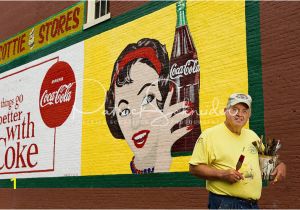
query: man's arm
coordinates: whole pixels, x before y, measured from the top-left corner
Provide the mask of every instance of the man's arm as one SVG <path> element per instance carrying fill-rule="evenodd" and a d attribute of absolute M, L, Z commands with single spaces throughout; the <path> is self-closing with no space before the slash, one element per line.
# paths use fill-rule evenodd
<path fill-rule="evenodd" d="M 209 180 L 220 180 L 225 181 L 230 183 L 234 183 L 242 179 L 244 179 L 243 175 L 237 171 L 233 169 L 223 170 L 216 169 L 205 164 L 194 165 L 190 164 L 189 169 L 190 173 L 195 176 L 201 178 Z"/>

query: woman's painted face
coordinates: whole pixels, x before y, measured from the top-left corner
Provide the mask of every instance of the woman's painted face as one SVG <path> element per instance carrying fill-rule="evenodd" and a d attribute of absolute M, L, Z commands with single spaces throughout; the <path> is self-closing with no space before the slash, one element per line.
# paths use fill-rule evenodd
<path fill-rule="evenodd" d="M 149 156 L 156 151 L 156 148 L 159 136 L 157 125 L 153 125 L 153 120 L 161 117 L 163 115 L 157 105 L 157 99 L 161 101 L 161 94 L 158 87 L 158 75 L 155 70 L 146 64 L 137 61 L 132 67 L 130 72 L 130 76 L 133 82 L 120 87 L 115 86 L 115 106 L 118 122 L 124 136 L 129 146 L 135 155 L 139 155 L 140 157 Z"/>

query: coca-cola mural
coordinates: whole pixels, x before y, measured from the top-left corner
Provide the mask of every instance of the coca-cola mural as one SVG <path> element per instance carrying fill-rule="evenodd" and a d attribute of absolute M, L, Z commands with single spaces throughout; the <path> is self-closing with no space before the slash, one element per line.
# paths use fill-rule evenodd
<path fill-rule="evenodd" d="M 180 1 L 176 4 L 177 10 L 177 22 L 172 52 L 170 61 L 166 46 L 156 39 L 146 38 L 137 41 L 137 43 L 130 43 L 124 48 L 114 63 L 110 86 L 106 96 L 105 110 L 107 123 L 111 133 L 116 139 L 125 139 L 133 154 L 132 159 L 129 164 L 132 174 L 139 174 L 165 172 L 170 171 L 172 159 L 171 152 L 191 152 L 196 141 L 200 134 L 199 105 L 199 87 L 200 77 L 199 73 L 200 69 L 197 57 L 197 53 L 187 25 L 186 14 L 186 1 Z"/>
<path fill-rule="evenodd" d="M 175 79 L 179 78 L 193 74 L 194 74 L 200 71 L 199 64 L 198 65 L 198 60 L 187 60 L 185 64 L 181 66 L 177 66 L 179 65 L 176 63 L 173 64 L 170 69 L 170 79 L 174 80 Z"/>
<path fill-rule="evenodd" d="M 61 126 L 69 116 L 72 110 L 75 101 L 76 87 L 75 76 L 73 71 L 70 65 L 66 62 L 58 61 L 49 69 L 43 81 L 40 92 L 40 103 L 39 101 L 41 115 L 44 122 L 48 127 L 53 128 Z M 54 113 L 57 117 L 52 117 Z"/>
<path fill-rule="evenodd" d="M 118 139 L 125 139 L 133 154 L 132 161 L 128 164 L 133 174 L 141 174 L 159 172 L 166 172 L 170 170 L 171 162 L 171 146 L 180 138 L 188 133 L 193 129 L 189 125 L 172 132 L 172 128 L 186 118 L 191 116 L 192 110 L 187 100 L 171 105 L 171 99 L 175 89 L 170 85 L 169 74 L 169 58 L 165 46 L 155 39 L 144 38 L 135 43 L 127 45 L 115 62 L 111 80 L 110 87 L 106 95 L 106 100 L 105 107 L 108 126 L 113 136 Z"/>
<path fill-rule="evenodd" d="M 176 10 L 177 16 L 175 33 L 170 62 L 170 72 L 169 76 L 171 83 L 175 90 L 170 104 L 176 104 L 184 101 L 188 104 L 190 108 L 189 110 L 190 116 L 184 119 L 172 127 L 172 132 L 187 126 L 192 131 L 179 138 L 172 146 L 172 152 L 191 152 L 201 132 L 199 107 L 200 75 L 200 67 L 197 54 L 197 51 L 188 26 L 186 10 L 186 0 L 179 0 L 176 4 Z"/>
<path fill-rule="evenodd" d="M 90 32 L 94 35 L 86 39 L 78 43 L 0 74 L 0 179 L 11 178 L 70 176 L 110 175 L 121 174 L 142 174 L 168 172 L 188 172 L 188 163 L 195 142 L 203 130 L 223 121 L 224 117 L 223 107 L 226 105 L 227 97 L 231 92 L 248 92 L 248 80 L 245 15 L 244 2 L 234 3 L 180 1 L 159 9 L 139 18 L 134 17 L 131 21 L 96 35 L 97 30 Z"/>
<path fill-rule="evenodd" d="M 81 121 L 81 89 L 83 62 L 83 44 L 81 43 L 57 52 L 53 54 L 4 73 L 0 77 L 0 82 L 1 90 L 7 90 L 0 93 L 1 102 L 0 111 L 0 178 L 17 177 L 42 177 L 76 175 L 80 175 Z"/>
<path fill-rule="evenodd" d="M 247 52 L 246 48 L 244 6 L 240 3 L 227 3 L 222 4 L 214 2 L 204 3 L 181 0 L 143 17 L 132 21 L 85 40 L 85 68 L 82 140 L 82 175 L 142 174 L 168 172 L 187 172 L 189 168 L 189 162 L 193 147 L 202 131 L 223 121 L 227 97 L 232 92 L 238 91 L 247 92 L 248 88 Z M 224 28 L 224 20 L 228 21 Z"/>

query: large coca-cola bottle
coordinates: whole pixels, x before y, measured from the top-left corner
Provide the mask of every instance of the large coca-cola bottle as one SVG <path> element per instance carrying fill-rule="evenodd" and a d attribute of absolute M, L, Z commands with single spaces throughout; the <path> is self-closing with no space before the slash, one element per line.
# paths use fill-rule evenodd
<path fill-rule="evenodd" d="M 201 133 L 199 115 L 199 94 L 200 68 L 195 47 L 187 24 L 186 11 L 186 0 L 179 0 L 176 5 L 177 17 L 177 21 L 175 35 L 172 52 L 170 60 L 170 72 L 169 77 L 171 81 L 171 84 L 174 89 L 174 94 L 171 103 L 173 104 L 184 101 L 188 101 L 194 112 L 191 117 L 187 118 L 173 127 L 172 130 L 173 131 L 186 126 L 193 129 L 191 131 L 176 141 L 172 148 L 172 152 L 188 152 L 193 150 L 194 145 Z"/>

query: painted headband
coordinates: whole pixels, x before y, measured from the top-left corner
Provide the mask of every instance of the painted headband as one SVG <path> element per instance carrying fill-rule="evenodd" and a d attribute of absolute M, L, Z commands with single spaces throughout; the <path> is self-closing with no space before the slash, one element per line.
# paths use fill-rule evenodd
<path fill-rule="evenodd" d="M 118 63 L 117 70 L 114 76 L 113 82 L 115 82 L 120 72 L 126 65 L 127 64 L 137 58 L 145 58 L 147 59 L 154 65 L 155 69 L 160 76 L 161 68 L 161 63 L 157 57 L 154 49 L 150 47 L 142 47 L 130 52 L 123 57 Z"/>

